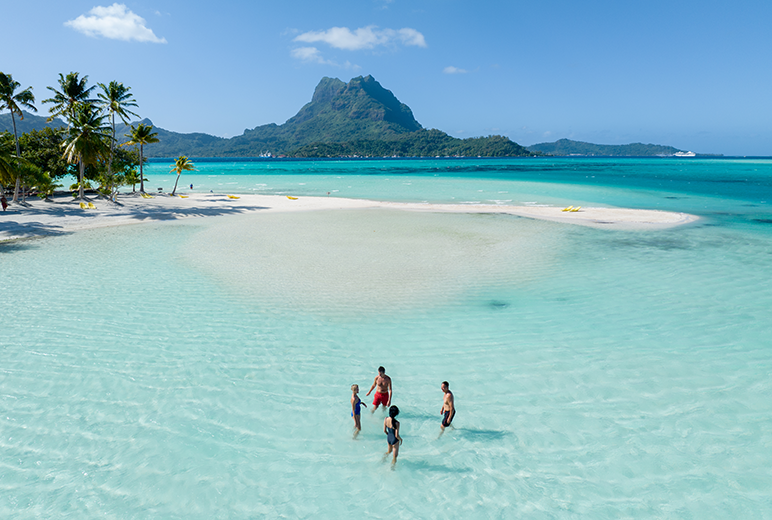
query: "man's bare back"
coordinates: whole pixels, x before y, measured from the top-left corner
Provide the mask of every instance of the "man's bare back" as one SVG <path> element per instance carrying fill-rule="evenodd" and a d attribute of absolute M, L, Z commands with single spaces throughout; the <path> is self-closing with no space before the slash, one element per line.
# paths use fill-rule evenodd
<path fill-rule="evenodd" d="M 445 428 L 451 425 L 456 412 L 453 393 L 449 389 L 449 383 L 446 381 L 442 381 L 441 388 L 444 394 L 443 401 L 443 405 L 440 413 L 443 417 L 441 424 L 441 435 Z"/>

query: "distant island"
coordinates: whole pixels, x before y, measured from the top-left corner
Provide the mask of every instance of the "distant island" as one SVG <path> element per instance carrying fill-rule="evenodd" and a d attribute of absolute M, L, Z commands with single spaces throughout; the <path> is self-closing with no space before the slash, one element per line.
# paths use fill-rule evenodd
<path fill-rule="evenodd" d="M 258 157 L 262 156 L 300 158 L 353 157 L 514 157 L 549 155 L 554 156 L 670 156 L 692 154 L 670 146 L 637 143 L 624 145 L 600 145 L 564 139 L 551 143 L 542 143 L 524 147 L 501 135 L 461 139 L 455 138 L 438 129 L 426 129 L 414 118 L 412 110 L 370 75 L 355 77 L 345 84 L 341 79 L 325 77 L 317 85 L 310 102 L 282 125 L 268 124 L 245 130 L 243 134 L 228 139 L 202 133 L 178 133 L 154 126 L 159 142 L 144 146 L 145 157 L 164 158 L 185 155 L 191 157 Z M 56 118 L 49 124 L 45 118 L 25 112 L 24 120 L 16 122 L 20 133 L 51 127 L 66 127 L 66 123 Z M 0 114 L 0 132 L 11 129 L 11 114 Z M 122 143 L 130 127 L 119 123 L 116 127 L 116 138 Z M 151 119 L 142 119 L 141 123 L 152 125 Z"/>
<path fill-rule="evenodd" d="M 628 157 L 678 156 L 684 157 L 705 156 L 709 154 L 696 154 L 690 151 L 680 150 L 671 146 L 637 143 L 618 145 L 602 145 L 566 139 L 561 139 L 555 142 L 534 144 L 526 148 L 530 151 L 555 156 L 595 156 Z"/>

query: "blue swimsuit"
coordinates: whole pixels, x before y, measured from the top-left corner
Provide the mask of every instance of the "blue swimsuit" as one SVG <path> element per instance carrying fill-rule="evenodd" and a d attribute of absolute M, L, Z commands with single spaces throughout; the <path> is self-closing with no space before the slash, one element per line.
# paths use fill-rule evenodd
<path fill-rule="evenodd" d="M 361 405 L 361 400 L 357 398 L 357 402 L 355 404 L 355 411 L 351 413 L 352 418 L 355 415 L 361 415 L 360 411 Z"/>
<path fill-rule="evenodd" d="M 387 427 L 386 429 L 387 437 L 387 443 L 390 445 L 396 445 L 398 442 L 398 440 L 395 433 L 395 428 L 391 427 Z M 392 420 L 392 424 L 393 426 L 395 421 L 393 418 Z"/>

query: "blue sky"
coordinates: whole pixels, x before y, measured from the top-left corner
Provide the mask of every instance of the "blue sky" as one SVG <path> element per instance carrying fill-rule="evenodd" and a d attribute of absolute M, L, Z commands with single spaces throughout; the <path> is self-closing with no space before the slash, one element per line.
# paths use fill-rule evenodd
<path fill-rule="evenodd" d="M 665 144 L 699 152 L 733 155 L 772 155 L 772 2 L 753 1 L 735 3 L 710 1 L 571 1 L 339 0 L 331 3 L 307 0 L 260 1 L 130 0 L 120 3 L 73 0 L 63 2 L 28 0 L 3 6 L 4 51 L 0 57 L 0 69 L 25 86 L 33 86 L 40 113 L 47 113 L 48 85 L 55 85 L 58 74 L 77 70 L 93 83 L 117 80 L 132 87 L 141 114 L 167 130 L 232 136 L 264 123 L 283 123 L 308 101 L 323 75 L 348 80 L 354 76 L 370 74 L 413 109 L 416 119 L 426 128 L 438 128 L 460 138 L 500 133 L 523 145 L 566 138 L 605 144 L 637 142 Z"/>

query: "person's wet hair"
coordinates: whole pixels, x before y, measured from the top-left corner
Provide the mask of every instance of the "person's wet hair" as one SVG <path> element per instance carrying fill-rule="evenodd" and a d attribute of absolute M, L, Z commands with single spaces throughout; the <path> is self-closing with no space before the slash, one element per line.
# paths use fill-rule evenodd
<path fill-rule="evenodd" d="M 378 369 L 379 372 L 381 373 L 385 373 L 385 368 L 382 366 L 381 365 Z"/>
<path fill-rule="evenodd" d="M 393 419 L 394 418 L 399 414 L 399 410 L 397 406 L 393 405 L 389 407 L 389 417 Z"/>
<path fill-rule="evenodd" d="M 449 388 L 449 383 L 447 381 L 443 381 L 442 384 L 443 385 L 447 388 Z"/>

